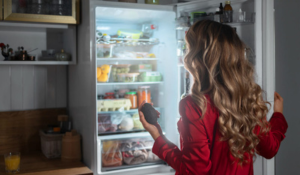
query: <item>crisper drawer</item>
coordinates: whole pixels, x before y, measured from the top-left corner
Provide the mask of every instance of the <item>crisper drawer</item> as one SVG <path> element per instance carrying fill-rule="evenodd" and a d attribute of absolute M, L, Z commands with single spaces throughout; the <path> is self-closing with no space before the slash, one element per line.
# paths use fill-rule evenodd
<path fill-rule="evenodd" d="M 134 135 L 130 133 L 131 137 L 127 134 L 102 137 L 105 139 L 98 140 L 98 165 L 100 169 L 99 175 L 106 172 L 110 172 L 117 171 L 121 172 L 123 171 L 143 168 L 143 167 L 159 165 L 165 163 L 157 157 L 152 151 L 152 146 L 153 148 L 154 141 L 148 133 L 142 133 Z"/>

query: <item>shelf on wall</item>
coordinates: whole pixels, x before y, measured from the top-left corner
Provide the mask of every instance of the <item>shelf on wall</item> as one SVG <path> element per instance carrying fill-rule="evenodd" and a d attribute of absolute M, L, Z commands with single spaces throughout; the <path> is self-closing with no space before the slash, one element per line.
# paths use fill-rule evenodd
<path fill-rule="evenodd" d="M 97 85 L 139 85 L 154 84 L 161 84 L 164 82 L 162 81 L 158 82 L 115 82 L 101 83 L 97 83 Z"/>
<path fill-rule="evenodd" d="M 0 65 L 72 65 L 77 64 L 71 61 L 0 61 Z"/>

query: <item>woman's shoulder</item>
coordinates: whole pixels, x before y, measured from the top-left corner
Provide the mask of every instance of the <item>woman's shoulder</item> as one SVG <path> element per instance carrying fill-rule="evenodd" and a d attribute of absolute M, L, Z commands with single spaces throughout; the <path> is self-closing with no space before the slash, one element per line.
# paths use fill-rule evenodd
<path fill-rule="evenodd" d="M 181 115 L 182 116 L 188 114 L 195 114 L 202 115 L 202 112 L 199 105 L 197 104 L 191 95 L 188 95 L 180 101 L 179 106 L 179 111 Z M 210 99 L 209 95 L 205 94 L 205 96 L 207 101 L 206 112 L 208 109 L 209 111 L 211 107 L 210 103 Z"/>

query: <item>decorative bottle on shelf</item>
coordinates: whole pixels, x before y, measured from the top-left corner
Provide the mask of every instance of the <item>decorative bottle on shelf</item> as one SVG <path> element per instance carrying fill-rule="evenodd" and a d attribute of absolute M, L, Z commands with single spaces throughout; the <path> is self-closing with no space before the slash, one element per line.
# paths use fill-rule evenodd
<path fill-rule="evenodd" d="M 186 71 L 185 78 L 185 90 L 183 94 L 181 95 L 181 99 L 183 99 L 189 95 L 190 85 L 190 78 L 189 77 L 190 75 L 188 71 Z"/>
<path fill-rule="evenodd" d="M 219 10 L 220 19 L 220 23 L 223 23 L 224 22 L 223 17 L 224 19 L 223 15 L 224 17 L 223 12 L 224 10 L 223 5 L 224 4 L 220 3 Z"/>
<path fill-rule="evenodd" d="M 70 55 L 64 52 L 63 48 L 60 53 L 56 53 L 55 56 L 57 61 L 70 61 Z"/>
<path fill-rule="evenodd" d="M 225 23 L 229 23 L 233 22 L 233 10 L 231 6 L 231 1 L 226 1 L 225 3 L 224 12 L 223 17 L 224 15 L 224 21 Z"/>

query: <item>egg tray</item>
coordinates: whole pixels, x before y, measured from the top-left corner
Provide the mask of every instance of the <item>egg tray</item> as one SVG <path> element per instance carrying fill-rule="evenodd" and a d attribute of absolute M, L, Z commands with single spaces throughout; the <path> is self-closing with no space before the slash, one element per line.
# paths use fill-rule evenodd
<path fill-rule="evenodd" d="M 98 100 L 97 103 L 97 111 L 99 112 L 116 111 L 120 109 L 120 108 L 124 108 L 124 110 L 130 110 L 130 109 L 132 105 L 130 99 L 109 99 L 105 100 Z"/>

